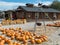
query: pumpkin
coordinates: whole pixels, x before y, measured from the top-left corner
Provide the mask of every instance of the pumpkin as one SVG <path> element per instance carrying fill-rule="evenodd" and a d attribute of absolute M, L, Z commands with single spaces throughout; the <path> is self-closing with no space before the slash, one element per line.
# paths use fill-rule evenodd
<path fill-rule="evenodd" d="M 30 38 L 26 35 L 25 34 L 25 39 L 28 40 Z"/>
<path fill-rule="evenodd" d="M 44 37 L 48 38 L 45 34 Z"/>
<path fill-rule="evenodd" d="M 5 41 L 6 43 L 10 43 L 11 41 L 11 40 L 6 38 Z"/>
<path fill-rule="evenodd" d="M 0 43 L 0 45 L 4 45 L 5 41 L 3 40 L 1 40 Z"/>
<path fill-rule="evenodd" d="M 15 37 L 16 36 L 11 36 L 11 40 L 13 40 Z"/>
<path fill-rule="evenodd" d="M 15 32 L 11 32 L 11 36 L 15 36 Z"/>
<path fill-rule="evenodd" d="M 4 28 L 2 31 L 1 29 L 1 32 L 5 32 Z"/>
<path fill-rule="evenodd" d="M 30 36 L 30 31 L 29 33 L 27 30 L 26 35 Z"/>
<path fill-rule="evenodd" d="M 24 39 L 23 42 L 24 44 L 27 43 L 27 40 Z"/>
<path fill-rule="evenodd" d="M 21 34 L 21 37 L 26 36 L 23 34 Z"/>
<path fill-rule="evenodd" d="M 20 43 L 14 42 L 13 45 L 22 45 Z"/>
<path fill-rule="evenodd" d="M 17 40 L 22 41 L 22 37 L 18 37 L 20 36 L 16 37 Z"/>
<path fill-rule="evenodd" d="M 43 42 L 44 42 L 44 39 L 42 38 L 39 39 Z"/>
<path fill-rule="evenodd" d="M 35 41 L 37 44 L 41 44 L 42 43 L 41 39 L 35 39 Z"/>
<path fill-rule="evenodd" d="M 11 33 L 7 33 L 7 36 L 11 36 Z"/>
<path fill-rule="evenodd" d="M 34 38 L 33 40 L 32 38 L 31 43 L 34 44 L 35 42 Z"/>
<path fill-rule="evenodd" d="M 15 35 L 15 37 L 19 36 L 18 32 L 16 32 Z"/>
<path fill-rule="evenodd" d="M 43 37 L 48 38 L 46 35 L 41 35 L 42 39 Z"/>
<path fill-rule="evenodd" d="M 1 33 L 3 34 L 7 33 L 5 32 L 5 31 Z"/>
<path fill-rule="evenodd" d="M 0 37 L 0 42 L 2 40 Z"/>
<path fill-rule="evenodd" d="M 26 41 L 25 37 L 22 37 L 23 43 L 27 43 L 27 39 Z"/>
<path fill-rule="evenodd" d="M 36 36 L 36 33 L 33 33 L 34 36 Z"/>
<path fill-rule="evenodd" d="M 27 43 L 23 43 L 25 44 L 21 44 L 24 45 L 29 45 Z"/>
<path fill-rule="evenodd" d="M 20 43 L 16 43 L 16 45 L 22 45 Z"/>
<path fill-rule="evenodd" d="M 32 39 L 32 36 L 29 36 L 29 39 Z"/>
<path fill-rule="evenodd" d="M 11 42 L 9 43 L 7 44 L 9 45 L 13 45 L 13 43 Z"/>
<path fill-rule="evenodd" d="M 0 36 L 0 37 L 3 41 L 5 38 L 6 37 Z"/>
<path fill-rule="evenodd" d="M 45 37 L 43 37 L 44 41 L 48 41 L 49 40 Z"/>
<path fill-rule="evenodd" d="M 29 37 L 30 36 L 34 36 L 33 33 L 30 33 Z"/>
<path fill-rule="evenodd" d="M 35 36 L 36 39 L 39 39 L 41 37 L 39 36 Z"/>

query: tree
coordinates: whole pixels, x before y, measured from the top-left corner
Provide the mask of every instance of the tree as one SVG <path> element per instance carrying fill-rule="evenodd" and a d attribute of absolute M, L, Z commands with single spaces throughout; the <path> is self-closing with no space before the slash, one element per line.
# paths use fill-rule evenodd
<path fill-rule="evenodd" d="M 52 4 L 51 3 L 50 7 L 55 9 L 60 10 L 60 1 L 56 0 L 54 0 Z"/>

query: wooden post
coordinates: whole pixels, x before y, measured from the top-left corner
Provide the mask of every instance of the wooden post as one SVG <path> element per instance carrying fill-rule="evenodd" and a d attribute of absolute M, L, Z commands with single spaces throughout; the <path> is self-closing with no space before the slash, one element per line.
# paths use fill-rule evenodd
<path fill-rule="evenodd" d="M 56 20 L 57 18 L 56 13 L 55 12 L 53 16 Z"/>
<path fill-rule="evenodd" d="M 34 33 L 36 30 L 36 26 L 38 18 L 38 13 L 35 13 L 35 22 L 34 29 Z"/>
<path fill-rule="evenodd" d="M 10 18 L 12 21 L 12 12 L 10 12 Z"/>
<path fill-rule="evenodd" d="M 45 33 L 46 33 L 46 27 L 44 17 L 43 13 L 41 13 L 42 17 L 43 24 Z"/>
<path fill-rule="evenodd" d="M 5 20 L 5 12 L 2 12 L 3 17 Z"/>

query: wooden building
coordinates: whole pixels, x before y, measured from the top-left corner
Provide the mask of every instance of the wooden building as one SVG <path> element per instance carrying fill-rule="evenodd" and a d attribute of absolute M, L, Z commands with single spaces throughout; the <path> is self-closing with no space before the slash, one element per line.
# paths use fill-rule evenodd
<path fill-rule="evenodd" d="M 32 4 L 28 4 L 25 6 L 19 6 L 16 10 L 12 11 L 6 11 L 10 14 L 7 15 L 10 15 L 11 18 L 22 19 L 20 18 L 31 19 L 35 19 L 36 16 L 38 16 L 38 19 L 43 19 L 41 18 L 48 19 L 50 17 L 52 19 L 60 19 L 60 11 L 50 8 L 46 7 L 42 7 L 42 8 L 39 6 L 37 7 Z M 47 17 L 47 15 L 48 15 L 48 16 Z"/>

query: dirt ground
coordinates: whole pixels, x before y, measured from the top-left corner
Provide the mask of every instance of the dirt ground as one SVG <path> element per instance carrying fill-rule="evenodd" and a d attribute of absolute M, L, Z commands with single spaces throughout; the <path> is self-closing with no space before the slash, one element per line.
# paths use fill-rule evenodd
<path fill-rule="evenodd" d="M 36 33 L 40 35 L 41 34 L 47 35 L 48 37 L 48 42 L 46 42 L 40 45 L 60 45 L 60 35 L 59 37 L 60 31 L 60 27 L 46 27 L 46 31 L 42 25 L 41 27 L 37 27 L 36 32 Z"/>
<path fill-rule="evenodd" d="M 41 44 L 38 45 L 60 45 L 60 35 L 59 37 L 60 31 L 60 27 L 52 27 L 46 26 L 46 30 L 45 30 L 43 25 L 41 26 L 37 26 L 36 29 L 35 34 L 36 32 L 38 36 L 39 35 L 43 34 L 48 36 L 48 41 Z M 10 25 L 2 26 L 3 28 L 7 28 L 14 27 L 12 28 L 20 27 L 24 30 L 28 30 L 29 31 L 34 32 L 34 24 L 36 23 L 32 22 L 28 22 L 30 23 L 22 24 Z M 53 23 L 50 21 L 44 23 L 48 24 L 46 23 Z M 36 45 L 38 44 L 33 44 Z M 42 21 L 41 23 L 43 23 Z M 28 45 L 29 45 L 29 44 L 28 43 Z M 31 43 L 31 45 L 32 45 L 32 44 Z"/>

